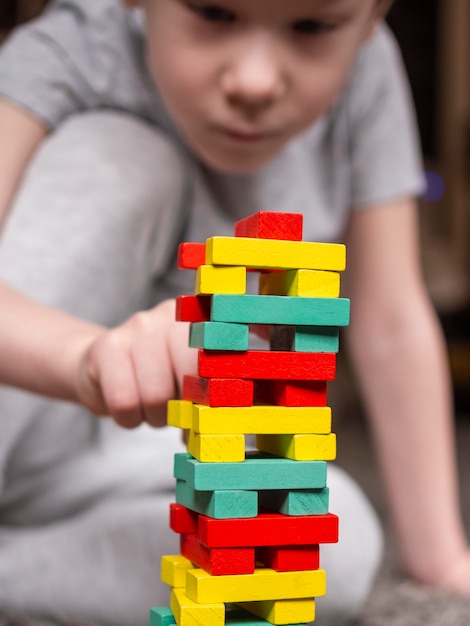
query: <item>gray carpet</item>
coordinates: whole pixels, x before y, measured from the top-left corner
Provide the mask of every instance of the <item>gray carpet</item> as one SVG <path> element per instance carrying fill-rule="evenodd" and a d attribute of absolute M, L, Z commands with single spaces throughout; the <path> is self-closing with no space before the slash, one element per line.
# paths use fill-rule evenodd
<path fill-rule="evenodd" d="M 434 592 L 413 583 L 402 575 L 394 557 L 393 541 L 389 535 L 386 557 L 370 598 L 360 618 L 353 626 L 470 626 L 470 599 L 452 597 L 447 594 Z M 383 519 L 386 520 L 386 509 L 380 482 L 365 426 L 359 412 L 351 409 L 350 403 L 348 411 L 338 410 L 341 415 L 335 426 L 339 441 L 338 462 L 359 480 L 372 500 Z M 464 517 L 470 530 L 470 448 L 470 416 L 462 416 L 457 420 L 459 460 L 462 481 L 461 485 L 462 505 Z M 0 616 L 0 626 L 99 626 L 101 625 L 75 621 L 59 620 L 53 621 L 21 615 Z"/>

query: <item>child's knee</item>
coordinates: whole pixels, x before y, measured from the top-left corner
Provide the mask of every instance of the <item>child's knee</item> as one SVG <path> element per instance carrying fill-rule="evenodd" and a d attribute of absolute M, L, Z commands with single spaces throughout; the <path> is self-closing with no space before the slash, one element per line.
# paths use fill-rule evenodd
<path fill-rule="evenodd" d="M 382 526 L 376 513 L 363 491 L 345 472 L 336 467 L 331 467 L 329 480 L 331 497 L 330 510 L 339 516 L 339 544 L 325 545 L 321 547 L 322 566 L 327 570 L 327 593 L 326 598 L 318 600 L 318 626 L 339 625 L 355 616 L 361 609 L 369 595 L 383 557 L 384 541 Z"/>
<path fill-rule="evenodd" d="M 111 112 L 95 112 L 70 118 L 43 143 L 28 170 L 3 234 L 0 255 L 3 278 L 40 300 L 105 323 L 116 323 L 142 303 L 142 294 L 173 257 L 185 216 L 188 179 L 184 160 L 177 149 L 161 131 L 133 117 Z M 119 311 L 115 317 L 96 316 L 80 308 L 68 305 L 71 287 L 76 294 L 93 293 L 95 299 L 107 297 L 110 308 L 129 297 L 130 308 Z"/>
<path fill-rule="evenodd" d="M 161 185 L 170 191 L 173 185 L 178 189 L 185 181 L 185 168 L 181 154 L 172 140 L 159 129 L 138 118 L 120 113 L 107 111 L 97 111 L 74 116 L 65 121 L 50 137 L 44 145 L 44 159 L 47 168 L 49 157 L 55 166 L 54 171 L 58 170 L 67 175 L 70 171 L 85 182 L 89 178 L 96 178 L 94 184 L 103 186 L 111 193 L 110 185 L 117 188 L 121 194 L 139 190 L 144 198 L 158 189 L 161 194 L 164 190 Z M 88 190 L 84 188 L 82 192 L 85 196 Z"/>

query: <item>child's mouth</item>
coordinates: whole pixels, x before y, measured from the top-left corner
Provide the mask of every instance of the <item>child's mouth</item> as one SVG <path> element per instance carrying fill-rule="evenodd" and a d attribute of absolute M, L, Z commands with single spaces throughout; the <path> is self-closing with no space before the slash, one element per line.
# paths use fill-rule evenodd
<path fill-rule="evenodd" d="M 273 137 L 273 133 L 271 133 L 260 131 L 254 131 L 241 129 L 237 129 L 228 127 L 220 127 L 219 130 L 223 135 L 231 139 L 239 142 L 248 143 L 254 143 L 262 141 L 269 139 Z"/>

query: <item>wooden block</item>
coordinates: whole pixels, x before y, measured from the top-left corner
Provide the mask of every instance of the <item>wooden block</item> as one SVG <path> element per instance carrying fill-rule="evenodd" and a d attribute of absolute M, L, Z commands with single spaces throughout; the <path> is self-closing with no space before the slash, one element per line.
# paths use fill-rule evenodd
<path fill-rule="evenodd" d="M 254 614 L 247 611 L 237 605 L 228 605 L 226 608 L 226 625 L 233 626 L 268 626 L 268 624 L 265 620 L 254 616 Z M 302 626 L 301 624 L 296 626 Z"/>
<path fill-rule="evenodd" d="M 239 351 L 244 351 L 248 350 L 249 340 L 249 326 L 245 324 L 210 322 L 200 322 L 190 324 L 189 346 L 195 348 L 202 348 L 210 350 Z"/>
<path fill-rule="evenodd" d="M 174 532 L 182 534 L 185 533 L 196 533 L 198 528 L 198 514 L 195 512 L 177 503 L 170 503 L 170 527 Z"/>
<path fill-rule="evenodd" d="M 167 423 L 168 425 L 183 429 L 190 429 L 192 426 L 194 410 L 193 403 L 185 400 L 169 400 L 167 404 Z"/>
<path fill-rule="evenodd" d="M 243 602 L 238 605 L 272 624 L 279 625 L 307 623 L 314 621 L 315 617 L 315 601 L 312 597 L 292 600 L 291 599 L 283 600 L 269 600 L 254 602 Z"/>
<path fill-rule="evenodd" d="M 311 269 L 335 271 L 344 271 L 346 264 L 346 250 L 344 245 L 340 244 L 316 243 L 297 241 L 278 241 L 270 239 L 218 237 L 212 237 L 206 241 L 206 263 L 216 265 L 239 265 L 247 267 L 266 269 Z"/>
<path fill-rule="evenodd" d="M 188 508 L 215 519 L 248 518 L 253 518 L 257 516 L 258 512 L 258 495 L 256 491 L 231 490 L 199 491 L 195 490 L 183 480 L 177 480 L 176 485 L 176 500 L 178 504 L 182 504 Z"/>
<path fill-rule="evenodd" d="M 278 433 L 293 434 L 327 434 L 331 432 L 331 407 L 281 407 L 266 405 L 247 407 L 206 407 L 202 405 L 194 405 L 193 412 L 193 422 L 192 427 L 195 432 L 203 434 L 273 434 Z"/>
<path fill-rule="evenodd" d="M 299 461 L 315 460 L 332 461 L 336 458 L 336 435 L 333 433 L 325 435 L 318 435 L 314 434 L 310 435 L 283 435 L 279 434 L 269 435 L 257 435 L 256 440 L 256 447 L 261 451 L 281 457 Z"/>
<path fill-rule="evenodd" d="M 150 609 L 150 626 L 176 626 L 176 621 L 174 617 L 170 607 L 155 607 Z"/>
<path fill-rule="evenodd" d="M 336 354 L 324 353 L 320 354 L 285 352 L 256 351 L 254 350 L 242 353 L 226 352 L 216 352 L 200 350 L 198 357 L 198 374 L 203 377 L 228 377 L 248 379 L 313 380 L 320 380 L 325 381 L 334 380 L 336 372 Z"/>
<path fill-rule="evenodd" d="M 255 552 L 254 548 L 208 548 L 201 543 L 195 534 L 185 534 L 180 537 L 181 553 L 199 568 L 214 576 L 223 575 L 232 575 L 253 574 L 255 567 Z"/>
<path fill-rule="evenodd" d="M 285 271 L 264 273 L 260 275 L 259 282 L 259 293 L 263 295 L 271 295 L 322 298 L 320 297 L 337 298 L 340 294 L 340 274 L 337 272 L 329 272 L 313 270 L 295 269 Z"/>
<path fill-rule="evenodd" d="M 198 269 L 200 266 L 205 264 L 206 248 L 206 243 L 184 242 L 179 245 L 178 250 L 177 265 L 178 269 Z"/>
<path fill-rule="evenodd" d="M 184 589 L 173 589 L 170 596 L 170 605 L 178 626 L 224 626 L 225 622 L 225 605 L 223 601 L 212 603 L 196 603 L 187 596 Z"/>
<path fill-rule="evenodd" d="M 338 539 L 338 517 L 333 514 L 291 517 L 278 513 L 263 513 L 252 519 L 235 519 L 216 520 L 204 515 L 200 516 L 198 522 L 198 536 L 201 542 L 208 547 L 241 547 L 279 545 L 307 545 L 329 543 L 336 543 Z"/>
<path fill-rule="evenodd" d="M 326 381 L 305 380 L 303 381 L 287 380 L 260 380 L 256 382 L 254 395 L 256 403 L 271 404 L 280 406 L 297 407 L 325 407 L 327 404 L 327 385 Z"/>
<path fill-rule="evenodd" d="M 320 568 L 320 551 L 318 545 L 308 545 L 304 546 L 265 546 L 256 549 L 256 560 L 260 562 L 264 565 L 276 571 L 289 571 L 314 570 Z"/>
<path fill-rule="evenodd" d="M 241 608 L 234 606 L 226 607 L 225 618 L 225 624 L 232 626 L 266 626 L 266 620 L 254 617 L 253 612 L 248 612 Z M 158 607 L 151 609 L 150 615 L 150 626 L 169 626 L 176 625 L 176 620 L 170 607 Z M 192 626 L 196 626 L 198 625 L 192 622 Z"/>
<path fill-rule="evenodd" d="M 254 395 L 254 382 L 250 380 L 219 378 L 203 378 L 191 375 L 185 375 L 183 382 L 183 399 L 192 401 L 196 403 L 214 407 L 221 407 L 252 406 Z"/>
<path fill-rule="evenodd" d="M 211 317 L 211 296 L 182 295 L 176 297 L 176 309 L 175 318 L 177 321 L 190 322 L 199 322 L 210 321 Z"/>
<path fill-rule="evenodd" d="M 303 214 L 269 212 L 257 212 L 235 223 L 235 229 L 234 233 L 236 237 L 243 237 L 281 240 L 302 241 L 303 219 Z"/>
<path fill-rule="evenodd" d="M 205 463 L 212 463 L 241 462 L 245 460 L 245 439 L 243 435 L 234 435 L 230 434 L 222 435 L 200 434 L 190 430 L 187 448 L 189 453 L 198 460 Z"/>
<path fill-rule="evenodd" d="M 186 574 L 187 570 L 192 568 L 193 566 L 190 560 L 181 555 L 164 555 L 161 560 L 161 578 L 162 582 L 174 588 L 185 588 L 186 584 Z"/>
<path fill-rule="evenodd" d="M 275 325 L 270 328 L 270 349 L 273 351 L 285 351 L 327 353 L 335 353 L 339 351 L 339 328 L 331 326 L 297 326 Z"/>
<path fill-rule="evenodd" d="M 184 453 L 175 453 L 174 472 L 175 478 L 185 480 L 189 486 L 197 491 L 240 490 L 266 490 L 321 489 L 326 486 L 326 478 L 327 464 L 322 461 L 306 461 L 301 463 L 287 459 L 265 456 L 261 453 L 248 452 L 246 460 L 242 463 L 203 463 Z"/>
<path fill-rule="evenodd" d="M 209 295 L 217 293 L 228 294 L 244 294 L 246 291 L 246 267 L 240 267 L 220 266 L 206 265 L 201 265 L 197 270 L 195 280 L 195 287 L 194 291 L 196 295 Z"/>
<path fill-rule="evenodd" d="M 258 502 L 261 507 L 291 516 L 312 515 L 322 515 L 328 513 L 329 507 L 329 488 L 323 488 L 321 489 L 310 489 L 290 491 L 275 490 L 261 491 L 258 494 Z"/>
<path fill-rule="evenodd" d="M 212 296 L 211 321 L 256 324 L 269 324 L 303 326 L 348 326 L 350 316 L 350 303 L 348 299 L 342 298 L 302 298 L 286 296 L 269 296 L 246 294 L 242 295 L 216 294 Z"/>
<path fill-rule="evenodd" d="M 253 574 L 241 576 L 212 576 L 200 569 L 188 570 L 186 580 L 186 594 L 192 600 L 199 603 L 222 602 L 242 602 L 251 601 L 316 597 L 325 595 L 326 589 L 326 578 L 325 571 L 321 569 L 311 571 L 291 572 L 276 572 L 268 568 L 256 568 Z"/>

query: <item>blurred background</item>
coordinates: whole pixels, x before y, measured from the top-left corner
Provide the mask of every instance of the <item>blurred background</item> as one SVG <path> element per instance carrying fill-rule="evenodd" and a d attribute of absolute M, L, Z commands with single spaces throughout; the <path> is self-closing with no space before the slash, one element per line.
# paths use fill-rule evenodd
<path fill-rule="evenodd" d="M 400 43 L 410 79 L 417 112 L 428 179 L 428 191 L 421 201 L 421 218 L 423 246 L 423 267 L 430 292 L 442 320 L 447 339 L 453 378 L 457 413 L 470 414 L 470 0 L 397 0 L 388 20 Z M 15 25 L 33 18 L 41 12 L 48 0 L 0 0 L 0 43 Z"/>

